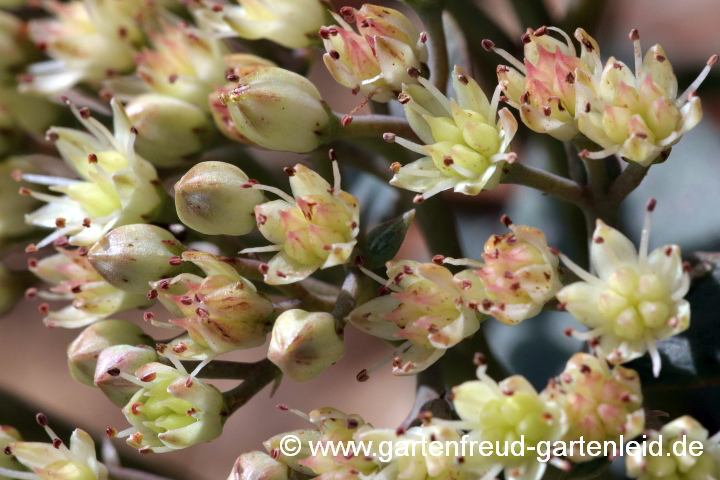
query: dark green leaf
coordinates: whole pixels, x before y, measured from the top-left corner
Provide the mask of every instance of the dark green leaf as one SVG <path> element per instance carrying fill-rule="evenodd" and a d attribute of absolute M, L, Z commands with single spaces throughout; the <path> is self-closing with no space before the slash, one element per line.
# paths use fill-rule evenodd
<path fill-rule="evenodd" d="M 381 224 L 376 227 L 369 232 L 367 237 L 368 251 L 370 258 L 369 266 L 371 269 L 382 268 L 386 262 L 394 258 L 403 243 L 406 234 L 415 216 L 415 210 L 413 209 L 396 218 Z"/>

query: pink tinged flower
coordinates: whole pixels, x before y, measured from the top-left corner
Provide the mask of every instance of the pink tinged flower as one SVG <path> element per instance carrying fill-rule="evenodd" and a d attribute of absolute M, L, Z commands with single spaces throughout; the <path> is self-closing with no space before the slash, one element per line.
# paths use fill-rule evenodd
<path fill-rule="evenodd" d="M 641 478 L 651 480 L 658 480 L 662 478 L 684 478 L 691 479 L 714 478 L 720 470 L 720 436 L 716 434 L 710 438 L 707 430 L 698 422 L 690 416 L 682 416 L 663 426 L 659 431 L 651 430 L 646 432 L 647 441 L 661 444 L 661 455 L 643 455 L 643 448 L 632 452 L 627 457 L 625 463 L 627 476 L 631 478 Z M 694 441 L 696 448 L 692 456 L 687 449 L 682 450 L 680 442 L 684 442 L 689 445 Z"/>
<path fill-rule="evenodd" d="M 64 300 L 73 302 L 58 311 L 44 311 L 48 314 L 43 321 L 47 327 L 81 328 L 120 312 L 148 304 L 146 295 L 126 292 L 112 286 L 99 275 L 88 261 L 86 249 L 81 248 L 73 250 L 58 247 L 59 253 L 46 257 L 39 261 L 31 263 L 29 268 L 32 273 L 45 282 L 54 286 L 48 291 L 38 291 L 37 296 L 43 300 L 60 301 Z"/>
<path fill-rule="evenodd" d="M 39 425 L 43 427 L 50 438 L 52 443 L 28 442 L 22 441 L 16 430 L 8 427 L 0 427 L 0 443 L 5 436 L 11 441 L 5 445 L 5 452 L 4 459 L 0 461 L 0 476 L 4 478 L 26 480 L 45 480 L 49 479 L 66 480 L 108 480 L 108 469 L 96 458 L 96 448 L 91 436 L 81 429 L 74 429 L 67 446 L 48 425 L 48 418 L 40 412 L 36 417 Z M 5 466 L 5 460 L 10 459 L 14 465 L 11 469 Z M 21 471 L 17 467 L 23 467 L 30 471 Z"/>
<path fill-rule="evenodd" d="M 661 246 L 648 254 L 651 214 L 656 202 L 652 199 L 648 204 L 639 250 L 621 233 L 598 220 L 591 245 L 591 262 L 596 275 L 592 275 L 561 254 L 562 261 L 582 280 L 564 288 L 557 294 L 558 299 L 579 322 L 591 329 L 583 333 L 573 332 L 578 339 L 599 339 L 598 353 L 613 364 L 621 364 L 650 353 L 655 376 L 659 375 L 661 364 L 656 342 L 677 334 L 687 329 L 690 321 L 690 305 L 684 298 L 690 288 L 690 277 L 683 265 L 679 247 L 675 245 Z"/>
<path fill-rule="evenodd" d="M 112 403 L 119 407 L 124 407 L 140 388 L 135 384 L 118 375 L 122 372 L 131 375 L 141 367 L 147 364 L 158 361 L 158 356 L 154 346 L 125 344 L 120 344 L 103 349 L 99 354 L 97 358 L 93 381 L 94 385 L 98 387 Z"/>
<path fill-rule="evenodd" d="M 328 268 L 349 262 L 359 229 L 359 202 L 354 196 L 342 190 L 339 168 L 335 159 L 333 163 L 334 181 L 332 186 L 315 172 L 300 164 L 285 170 L 289 176 L 293 197 L 276 188 L 249 182 L 248 188 L 272 192 L 281 199 L 260 204 L 254 208 L 258 228 L 265 238 L 274 244 L 266 247 L 244 249 L 241 253 L 277 252 L 267 265 L 267 270 L 264 274 L 264 282 L 273 285 L 294 283 L 310 276 L 315 270 Z"/>
<path fill-rule="evenodd" d="M 491 100 L 486 97 L 475 80 L 459 67 L 455 67 L 453 74 L 453 83 L 456 99 L 449 99 L 425 79 L 417 78 L 421 85 L 405 85 L 402 95 L 406 116 L 413 130 L 425 145 L 420 145 L 402 138 L 391 137 L 393 141 L 414 152 L 421 154 L 423 158 L 403 166 L 398 165 L 393 168 L 394 176 L 389 184 L 420 193 L 414 201 L 418 203 L 448 189 L 474 196 L 484 190 L 493 189 L 499 182 L 504 162 L 515 162 L 517 155 L 509 151 L 511 141 L 517 130 L 517 122 L 507 108 L 498 111 L 498 105 L 504 86 L 497 87 Z"/>
<path fill-rule="evenodd" d="M 519 110 L 522 121 L 534 131 L 547 134 L 567 142 L 579 133 L 576 121 L 576 78 L 578 71 L 590 74 L 596 67 L 594 58 L 585 53 L 597 50 L 597 43 L 582 29 L 576 30 L 575 36 L 582 45 L 589 45 L 590 51 L 584 46 L 580 58 L 570 37 L 563 31 L 555 27 L 542 27 L 536 30 L 528 29 L 522 38 L 524 43 L 524 58 L 522 63 L 505 51 L 496 47 L 489 39 L 483 43 L 484 47 L 495 52 L 508 61 L 511 66 L 500 65 L 497 69 L 497 76 L 501 85 L 506 85 L 507 103 Z M 562 35 L 564 42 L 552 36 L 547 32 L 553 32 Z"/>
<path fill-rule="evenodd" d="M 402 90 L 404 84 L 415 83 L 428 57 L 427 49 L 423 37 L 416 29 L 410 20 L 400 12 L 386 7 L 365 4 L 359 9 L 348 8 L 343 13 L 344 17 L 332 14 L 339 26 L 321 27 L 320 34 L 327 52 L 323 57 L 326 67 L 337 82 L 378 102 L 389 102 Z M 351 24 L 355 20 L 359 34 L 354 31 Z"/>
<path fill-rule="evenodd" d="M 467 270 L 454 275 L 445 267 L 430 263 L 426 264 L 404 260 L 387 262 L 387 281 L 363 268 L 364 272 L 382 284 L 384 289 L 389 290 L 390 294 L 381 296 L 354 309 L 346 319 L 356 327 L 372 335 L 388 340 L 406 339 L 406 341 L 385 358 L 359 376 L 365 379 L 368 374 L 391 360 L 394 375 L 412 375 L 425 369 L 440 358 L 446 350 L 476 332 L 481 324 L 478 315 L 479 306 L 486 298 L 481 282 Z"/>
<path fill-rule="evenodd" d="M 191 262 L 205 273 L 204 278 L 194 274 L 185 273 L 168 280 L 161 280 L 152 284 L 153 291 L 158 293 L 158 298 L 174 318 L 167 322 L 152 320 L 155 325 L 187 332 L 166 345 L 160 354 L 169 358 L 177 357 L 185 359 L 202 360 L 193 374 L 197 374 L 207 363 L 217 356 L 231 351 L 255 347 L 264 344 L 269 327 L 269 318 L 273 311 L 272 302 L 259 292 L 252 283 L 240 275 L 231 264 L 213 255 L 203 252 L 191 251 L 182 253 L 182 261 Z"/>
<path fill-rule="evenodd" d="M 500 236 L 494 235 L 486 242 L 484 255 L 485 267 L 472 271 L 483 284 L 490 303 L 480 304 L 484 312 L 509 325 L 513 325 L 538 314 L 546 303 L 562 288 L 558 272 L 559 259 L 551 250 L 542 231 L 529 227 L 510 224 L 511 233 Z"/>
<path fill-rule="evenodd" d="M 632 438 L 640 434 L 644 427 L 644 413 L 642 407 L 642 394 L 639 376 L 636 371 L 617 366 L 610 370 L 604 359 L 585 353 L 577 353 L 569 360 L 563 373 L 550 381 L 542 396 L 559 404 L 566 412 L 569 422 L 569 429 L 564 438 L 565 442 L 576 441 L 583 437 L 587 441 L 618 441 L 621 434 L 626 438 Z M 596 457 L 581 456 L 578 450 L 569 458 L 574 462 L 582 462 L 591 460 Z"/>
<path fill-rule="evenodd" d="M 176 368 L 159 363 L 150 363 L 137 370 L 134 376 L 123 372 L 118 373 L 121 377 L 141 387 L 123 408 L 123 413 L 132 427 L 113 435 L 118 438 L 127 437 L 127 444 L 143 453 L 163 453 L 185 448 L 199 443 L 211 441 L 220 435 L 227 415 L 227 408 L 221 392 L 216 388 L 186 373 L 180 362 L 175 358 L 171 358 Z"/>
<path fill-rule="evenodd" d="M 47 137 L 54 139 L 56 147 L 63 158 L 75 171 L 80 178 L 74 179 L 44 175 L 25 174 L 22 178 L 28 182 L 48 186 L 49 190 L 61 195 L 52 195 L 30 190 L 29 195 L 48 204 L 25 216 L 26 223 L 56 230 L 36 244 L 41 248 L 62 237 L 69 237 L 69 244 L 81 246 L 91 246 L 114 227 L 138 223 L 147 223 L 157 216 L 165 198 L 154 166 L 135 153 L 134 146 L 137 129 L 132 126 L 121 104 L 113 99 L 111 103 L 114 123 L 113 133 L 89 115 L 89 109 L 80 109 L 69 103 L 70 109 L 89 133 L 62 127 L 52 127 Z"/>
<path fill-rule="evenodd" d="M 258 451 L 253 451 L 243 454 L 238 457 L 227 480 L 288 480 L 288 467 L 282 463 L 274 459 L 265 453 Z"/>
<path fill-rule="evenodd" d="M 199 2 L 204 8 L 197 9 L 193 12 L 199 25 L 224 37 L 238 37 L 250 40 L 267 39 L 289 48 L 305 48 L 311 46 L 317 38 L 317 31 L 326 20 L 326 6 L 319 0 L 239 0 L 239 6 L 223 4 L 221 9 L 212 7 L 219 4 L 209 2 Z"/>
<path fill-rule="evenodd" d="M 601 151 L 587 153 L 587 158 L 598 159 L 615 154 L 644 166 L 649 166 L 660 157 L 669 153 L 669 148 L 678 142 L 686 132 L 693 128 L 703 118 L 700 100 L 695 93 L 717 60 L 717 55 L 712 56 L 696 80 L 679 97 L 677 80 L 666 54 L 660 45 L 653 46 L 643 57 L 638 32 L 634 30 L 629 34 L 634 46 L 634 71 L 611 56 L 603 69 L 597 68 L 592 72 L 577 72 L 578 89 L 576 117 L 580 131 L 591 140 L 602 147 Z M 587 55 L 594 58 L 595 64 L 600 65 L 599 51 L 588 50 Z"/>

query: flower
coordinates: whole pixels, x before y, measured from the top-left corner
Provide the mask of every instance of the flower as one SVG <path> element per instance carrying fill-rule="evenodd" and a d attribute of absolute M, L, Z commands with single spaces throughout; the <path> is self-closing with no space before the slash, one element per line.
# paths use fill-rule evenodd
<path fill-rule="evenodd" d="M 208 2 L 208 8 L 199 9 L 194 12 L 199 24 L 225 37 L 237 36 L 249 40 L 267 39 L 289 48 L 305 48 L 310 46 L 316 38 L 317 31 L 326 19 L 326 6 L 319 0 L 239 0 L 239 6 L 225 4 L 217 6 Z"/>
<path fill-rule="evenodd" d="M 557 268 L 560 260 L 548 247 L 544 232 L 531 227 L 508 224 L 511 232 L 502 236 L 494 235 L 486 242 L 484 249 L 485 267 L 471 271 L 478 276 L 484 287 L 488 298 L 493 304 L 485 308 L 486 312 L 507 325 L 513 325 L 538 314 L 546 303 L 562 288 Z"/>
<path fill-rule="evenodd" d="M 58 248 L 59 253 L 46 257 L 39 261 L 32 258 L 29 262 L 29 268 L 32 273 L 45 282 L 54 285 L 49 292 L 38 292 L 38 297 L 50 300 L 73 300 L 71 304 L 58 311 L 49 311 L 48 304 L 41 304 L 37 310 L 48 314 L 43 321 L 47 327 L 81 328 L 120 312 L 147 304 L 148 300 L 145 295 L 128 293 L 114 287 L 105 281 L 94 269 L 87 258 L 87 250 L 82 247 L 74 250 Z"/>
<path fill-rule="evenodd" d="M 154 340 L 143 332 L 141 328 L 129 322 L 121 320 L 104 320 L 95 323 L 86 328 L 69 346 L 67 351 L 69 371 L 74 380 L 89 386 L 94 386 L 94 378 L 99 355 L 103 351 L 109 347 L 116 345 L 141 345 L 154 346 Z"/>
<path fill-rule="evenodd" d="M 427 34 L 421 35 L 409 19 L 401 12 L 388 8 L 365 3 L 359 10 L 349 7 L 341 9 L 341 15 L 332 14 L 339 26 L 323 26 L 320 32 L 327 53 L 322 57 L 329 72 L 338 83 L 356 92 L 360 92 L 378 102 L 387 102 L 395 98 L 402 89 L 404 84 L 416 83 L 428 57 L 426 44 Z M 359 34 L 354 31 L 351 22 L 357 22 Z"/>
<path fill-rule="evenodd" d="M 580 27 L 575 32 L 575 37 L 583 47 L 579 58 L 571 38 L 562 30 L 555 27 L 542 27 L 535 30 L 530 29 L 521 37 L 524 44 L 524 62 L 519 62 L 506 51 L 498 48 L 489 40 L 483 41 L 483 47 L 500 55 L 511 64 L 513 68 L 503 65 L 498 66 L 497 71 L 498 81 L 506 86 L 506 102 L 518 110 L 522 121 L 531 129 L 540 133 L 546 133 L 562 141 L 569 141 L 578 134 L 576 119 L 576 79 L 579 71 L 591 75 L 596 68 L 601 68 L 596 64 L 593 52 L 598 52 L 597 42 Z M 547 33 L 551 31 L 560 34 L 566 42 L 560 41 Z"/>
<path fill-rule="evenodd" d="M 217 88 L 227 83 L 227 78 L 240 77 L 260 67 L 275 66 L 272 62 L 250 54 L 232 53 L 221 39 L 209 37 L 199 30 L 182 22 L 173 23 L 162 21 L 159 29 L 150 33 L 151 48 L 145 47 L 134 59 L 138 69 L 134 75 L 110 79 L 105 82 L 105 87 L 123 101 L 131 101 L 139 93 L 156 93 L 191 103 L 205 112 L 209 112 L 208 95 Z"/>
<path fill-rule="evenodd" d="M 243 188 L 250 179 L 240 168 L 224 162 L 210 161 L 199 163 L 191 168 L 175 185 L 175 204 L 178 216 L 183 223 L 192 229 L 204 234 L 213 235 L 222 234 L 239 236 L 250 233 L 256 226 L 254 208 L 266 200 L 261 191 Z"/>
<path fill-rule="evenodd" d="M 317 429 L 302 429 L 277 435 L 264 442 L 264 446 L 271 456 L 296 471 L 306 475 L 320 475 L 327 480 L 340 470 L 352 469 L 358 472 L 368 473 L 375 469 L 376 465 L 372 460 L 360 455 L 343 455 L 342 449 L 350 446 L 356 433 L 369 427 L 359 415 L 355 414 L 349 415 L 330 407 L 325 407 L 313 410 L 309 414 L 293 409 L 289 409 L 284 405 L 278 405 L 279 410 L 288 410 L 315 425 Z M 300 442 L 298 455 L 292 456 L 286 456 L 280 447 L 282 439 L 288 435 L 294 435 Z M 318 448 L 314 456 L 309 446 L 311 442 L 317 445 L 328 444 L 333 448 L 341 450 L 337 455 L 334 450 L 324 451 Z"/>
<path fill-rule="evenodd" d="M 297 309 L 293 309 L 284 312 L 276 319 L 273 329 L 267 357 L 294 381 L 303 382 L 313 379 L 331 365 L 338 361 L 344 354 L 345 350 L 342 335 L 338 333 L 335 320 L 331 314 L 323 312 L 310 313 Z"/>
<path fill-rule="evenodd" d="M 36 44 L 41 46 L 51 59 L 30 66 L 28 80 L 20 85 L 21 91 L 52 95 L 68 90 L 82 82 L 97 83 L 118 73 L 133 70 L 134 45 L 142 40 L 142 34 L 133 15 L 141 12 L 145 4 L 137 0 L 126 2 L 104 2 L 96 0 L 84 1 L 74 0 L 70 3 L 48 0 L 42 4 L 53 16 L 49 18 L 29 21 L 29 35 Z"/>
<path fill-rule="evenodd" d="M 252 451 L 243 454 L 238 457 L 227 480 L 288 480 L 288 467 L 272 458 L 263 452 L 257 451 Z"/>
<path fill-rule="evenodd" d="M 580 131 L 604 150 L 596 152 L 583 152 L 586 157 L 593 159 L 602 158 L 615 154 L 647 167 L 663 154 L 669 154 L 668 149 L 679 141 L 685 133 L 698 124 L 702 117 L 701 103 L 695 92 L 718 60 L 718 55 L 712 55 L 699 77 L 678 97 L 678 84 L 671 65 L 662 46 L 655 44 L 643 57 L 637 30 L 632 30 L 629 34 L 634 46 L 635 64 L 634 74 L 625 64 L 611 57 L 602 70 L 598 50 L 594 48 L 587 51 L 586 56 L 598 66 L 590 73 L 578 72 L 577 79 L 578 88 L 576 117 Z"/>
<path fill-rule="evenodd" d="M 186 330 L 187 334 L 175 339 L 159 352 L 167 357 L 178 356 L 184 359 L 202 360 L 195 373 L 216 356 L 231 351 L 255 347 L 264 344 L 270 325 L 269 317 L 273 312 L 272 302 L 259 292 L 253 284 L 239 274 L 231 264 L 211 254 L 197 251 L 187 251 L 177 258 L 177 262 L 190 262 L 205 272 L 205 278 L 189 273 L 179 275 L 170 280 L 161 280 L 154 283 L 150 296 L 156 296 L 175 318 L 169 321 L 170 327 Z M 169 326 L 165 323 L 152 320 L 154 325 Z"/>
<path fill-rule="evenodd" d="M 228 413 L 222 393 L 215 387 L 205 383 L 186 373 L 178 361 L 175 368 L 158 363 L 150 363 L 137 370 L 133 376 L 119 371 L 119 375 L 141 387 L 123 409 L 123 414 L 133 427 L 114 435 L 119 438 L 128 437 L 125 443 L 143 453 L 163 453 L 185 448 L 199 443 L 211 441 L 220 435 Z"/>
<path fill-rule="evenodd" d="M 690 277 L 683 264 L 679 246 L 675 245 L 662 246 L 648 254 L 651 214 L 655 207 L 655 200 L 651 199 L 648 204 L 639 253 L 628 238 L 599 219 L 592 237 L 590 256 L 592 266 L 597 275 L 592 275 L 561 254 L 562 262 L 582 280 L 564 288 L 556 295 L 561 303 L 576 319 L 592 330 L 582 334 L 573 332 L 577 338 L 599 340 L 598 345 L 602 355 L 612 364 L 621 364 L 640 357 L 649 351 L 652 360 L 654 376 L 659 376 L 662 361 L 654 342 L 677 334 L 687 329 L 690 322 L 690 304 L 684 298 L 690 288 Z"/>
<path fill-rule="evenodd" d="M 278 252 L 264 269 L 264 282 L 271 285 L 289 284 L 305 279 L 319 268 L 323 269 L 346 263 L 350 258 L 359 230 L 359 203 L 357 198 L 341 189 L 341 179 L 337 161 L 333 160 L 334 182 L 332 186 L 318 174 L 301 164 L 286 168 L 294 198 L 278 189 L 249 181 L 247 188 L 263 190 L 277 194 L 282 199 L 260 204 L 254 208 L 258 228 L 265 238 L 275 245 L 265 247 L 243 249 L 240 253 L 267 252 Z"/>
<path fill-rule="evenodd" d="M 185 246 L 181 243 L 168 231 L 158 226 L 145 224 L 134 224 L 115 228 L 99 240 L 89 251 L 87 257 L 94 270 L 114 287 L 131 293 L 146 294 L 149 283 L 182 273 L 185 269 L 174 260 L 186 250 Z"/>
<path fill-rule="evenodd" d="M 44 428 L 53 443 L 27 442 L 22 441 L 18 438 L 7 445 L 5 451 L 13 456 L 23 466 L 29 469 L 32 473 L 0 467 L 0 475 L 13 479 L 36 480 L 56 479 L 61 480 L 109 480 L 107 467 L 97 460 L 95 444 L 90 436 L 84 431 L 80 429 L 75 429 L 71 436 L 68 448 L 48 425 L 48 418 L 40 412 L 36 417 L 38 424 Z"/>
<path fill-rule="evenodd" d="M 370 334 L 388 340 L 407 340 L 392 353 L 392 372 L 396 375 L 412 375 L 426 369 L 441 357 L 448 349 L 476 332 L 480 326 L 478 312 L 486 297 L 482 284 L 469 269 L 454 275 L 445 267 L 431 263 L 422 263 L 406 260 L 394 260 L 386 263 L 388 282 L 363 268 L 366 273 L 384 285 L 380 293 L 391 293 L 374 299 L 354 309 L 346 319 L 357 328 Z M 384 363 L 384 361 L 367 371 L 361 372 L 357 379 L 363 381 L 368 373 Z"/>
<path fill-rule="evenodd" d="M 290 71 L 274 67 L 258 69 L 239 79 L 239 86 L 226 93 L 220 93 L 220 99 L 228 108 L 235 126 L 240 134 L 256 145 L 271 150 L 287 151 L 306 154 L 320 146 L 334 124 L 330 122 L 332 113 L 323 101 L 318 89 L 303 76 Z"/>
<path fill-rule="evenodd" d="M 124 407 L 139 389 L 137 385 L 116 374 L 121 371 L 131 375 L 141 367 L 147 364 L 158 361 L 158 356 L 154 346 L 125 344 L 121 344 L 104 348 L 97 357 L 93 380 L 94 385 L 98 387 L 112 403 L 119 407 Z"/>
<path fill-rule="evenodd" d="M 114 136 L 101 123 L 90 117 L 87 109 L 78 110 L 74 105 L 68 102 L 72 112 L 91 134 L 62 127 L 52 127 L 48 133 L 48 138 L 55 140 L 56 147 L 65 161 L 75 170 L 82 180 L 76 180 L 59 177 L 35 175 L 23 175 L 25 181 L 49 186 L 50 190 L 64 195 L 54 196 L 28 190 L 20 191 L 48 204 L 25 217 L 27 223 L 46 228 L 55 228 L 54 232 L 38 243 L 38 249 L 63 236 L 70 235 L 69 241 L 71 245 L 91 246 L 113 228 L 128 224 L 149 222 L 159 214 L 165 195 L 161 188 L 155 168 L 147 161 L 135 154 L 133 146 L 137 130 L 132 126 L 122 106 L 115 99 L 111 102 L 114 124 Z"/>
<path fill-rule="evenodd" d="M 453 402 L 460 421 L 434 421 L 444 425 L 469 430 L 469 442 L 490 442 L 494 445 L 501 445 L 500 450 L 495 449 L 489 457 L 476 451 L 466 457 L 462 467 L 471 472 L 492 478 L 502 472 L 510 479 L 537 480 L 543 476 L 548 463 L 538 461 L 537 447 L 540 442 L 557 442 L 563 438 L 568 428 L 568 417 L 560 406 L 538 394 L 532 386 L 524 377 L 517 375 L 509 377 L 498 384 L 485 373 L 486 365 L 481 365 L 477 371 L 479 380 L 468 381 L 452 389 Z M 512 451 L 512 443 L 520 439 L 524 437 L 524 450 L 519 455 Z M 553 458 L 549 462 L 566 469 L 566 464 Z M 501 454 L 505 447 L 505 455 Z"/>
<path fill-rule="evenodd" d="M 551 381 L 541 395 L 545 398 L 555 402 L 563 407 L 568 417 L 569 429 L 563 440 L 567 442 L 579 441 L 618 442 L 621 435 L 629 439 L 634 438 L 642 432 L 644 427 L 644 412 L 642 408 L 642 394 L 639 375 L 633 370 L 617 366 L 611 370 L 605 361 L 587 353 L 576 353 L 571 357 L 563 373 Z M 569 458 L 575 462 L 583 462 L 597 458 L 590 456 L 581 457 L 578 450 L 573 449 Z"/>
<path fill-rule="evenodd" d="M 682 416 L 663 426 L 659 431 L 653 430 L 646 432 L 647 438 L 651 443 L 648 450 L 651 454 L 644 457 L 642 448 L 628 450 L 628 456 L 625 463 L 627 476 L 631 478 L 640 478 L 649 480 L 674 478 L 691 479 L 702 479 L 715 477 L 720 470 L 720 439 L 717 434 L 709 438 L 708 431 L 698 422 L 690 416 Z M 694 445 L 691 451 L 682 445 Z M 652 443 L 660 445 L 654 447 Z"/>
<path fill-rule="evenodd" d="M 22 441 L 22 438 L 18 430 L 10 426 L 4 425 L 0 425 L 0 449 L 9 448 L 10 443 L 17 441 Z M 1 474 L 2 471 L 9 471 L 20 470 L 24 467 L 11 455 L 2 455 L 0 458 L 0 479 L 5 480 L 9 478 Z"/>
<path fill-rule="evenodd" d="M 503 86 L 497 87 L 490 103 L 475 81 L 462 68 L 456 67 L 453 73 L 453 85 L 457 100 L 450 100 L 425 79 L 419 78 L 421 85 L 406 85 L 401 96 L 407 118 L 413 130 L 426 145 L 420 145 L 392 135 L 386 135 L 387 141 L 393 141 L 425 157 L 404 166 L 395 163 L 391 168 L 395 174 L 389 184 L 420 193 L 414 201 L 418 203 L 438 193 L 450 189 L 469 195 L 476 195 L 483 190 L 493 189 L 499 182 L 505 161 L 515 162 L 516 154 L 507 152 L 511 141 L 517 130 L 517 122 L 507 108 L 496 110 Z"/>

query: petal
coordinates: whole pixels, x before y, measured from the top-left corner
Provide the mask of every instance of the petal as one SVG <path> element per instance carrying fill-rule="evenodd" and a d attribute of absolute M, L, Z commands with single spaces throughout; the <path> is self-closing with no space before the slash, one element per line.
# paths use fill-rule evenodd
<path fill-rule="evenodd" d="M 607 281 L 612 273 L 620 267 L 637 265 L 638 259 L 637 251 L 633 243 L 619 231 L 605 224 L 602 220 L 598 219 L 596 225 L 590 250 L 591 262 L 600 279 Z"/>
<path fill-rule="evenodd" d="M 315 263 L 309 265 L 301 264 L 293 259 L 283 251 L 275 255 L 268 263 L 269 269 L 268 273 L 264 277 L 265 284 L 274 285 L 281 285 L 293 283 L 300 281 L 308 277 L 316 270 L 321 267 L 322 262 Z M 277 275 L 279 271 L 282 275 Z"/>
<path fill-rule="evenodd" d="M 399 365 L 393 367 L 392 371 L 393 375 L 403 376 L 410 375 L 414 375 L 426 369 L 444 355 L 445 349 L 429 349 L 413 345 L 406 351 L 399 355 L 400 361 Z"/>

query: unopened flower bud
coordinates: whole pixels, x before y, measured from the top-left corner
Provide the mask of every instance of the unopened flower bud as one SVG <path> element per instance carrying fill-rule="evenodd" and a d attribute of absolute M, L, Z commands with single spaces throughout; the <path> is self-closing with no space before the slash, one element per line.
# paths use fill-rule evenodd
<path fill-rule="evenodd" d="M 132 375 L 141 367 L 149 363 L 158 362 L 158 356 L 154 347 L 145 345 L 120 344 L 103 349 L 99 354 L 93 380 L 95 385 L 118 407 L 124 407 L 132 397 L 140 389 L 137 385 L 120 376 L 121 372 Z"/>
<path fill-rule="evenodd" d="M 141 294 L 147 293 L 149 283 L 182 273 L 185 269 L 181 266 L 174 266 L 169 263 L 170 258 L 181 255 L 185 251 L 185 247 L 169 231 L 153 225 L 145 224 L 135 224 L 115 228 L 99 240 L 89 251 L 88 258 L 95 271 L 113 286 L 124 291 Z"/>
<path fill-rule="evenodd" d="M 258 451 L 252 451 L 243 454 L 238 457 L 227 480 L 288 480 L 288 467 L 274 459 L 265 453 Z"/>
<path fill-rule="evenodd" d="M 224 422 L 227 417 L 227 408 L 222 394 L 217 388 L 174 368 L 158 363 L 149 363 L 135 372 L 135 377 L 122 375 L 142 387 L 130 400 L 124 408 L 122 412 L 134 428 L 126 431 L 128 435 L 127 444 L 144 453 L 162 453 L 184 448 L 200 443 L 213 440 L 221 434 Z"/>
<path fill-rule="evenodd" d="M 210 120 L 204 111 L 191 103 L 165 95 L 155 94 L 144 94 L 135 98 L 125 106 L 126 112 L 131 122 L 138 130 L 135 146 L 137 152 L 153 164 L 159 167 L 168 167 L 181 165 L 185 157 L 198 153 L 209 138 L 212 131 Z"/>
<path fill-rule="evenodd" d="M 329 111 L 316 87 L 304 77 L 284 69 L 271 67 L 259 69 L 241 78 L 239 86 L 228 93 L 222 93 L 221 97 L 227 105 L 235 125 L 239 132 L 258 146 L 272 150 L 287 151 L 302 153 L 310 152 L 318 147 L 331 126 Z"/>
<path fill-rule="evenodd" d="M 175 205 L 180 220 L 189 227 L 201 233 L 212 235 L 221 234 L 237 236 L 244 235 L 253 230 L 255 226 L 254 208 L 265 201 L 264 195 L 258 190 L 242 187 L 248 184 L 249 178 L 239 167 L 223 162 L 210 161 L 197 164 L 186 173 L 175 185 Z"/>
<path fill-rule="evenodd" d="M 98 357 L 103 350 L 114 345 L 154 345 L 153 339 L 144 333 L 142 329 L 130 322 L 121 320 L 104 320 L 87 327 L 69 346 L 67 352 L 69 369 L 73 379 L 86 385 L 94 386 L 93 378 L 95 374 Z"/>
<path fill-rule="evenodd" d="M 287 375 L 294 380 L 299 382 L 311 380 L 321 373 L 329 366 L 338 361 L 344 354 L 345 350 L 342 337 L 338 333 L 334 318 L 331 314 L 322 312 L 310 313 L 297 309 L 283 312 L 277 319 L 273 327 L 272 336 L 267 356 L 276 365 Z"/>

